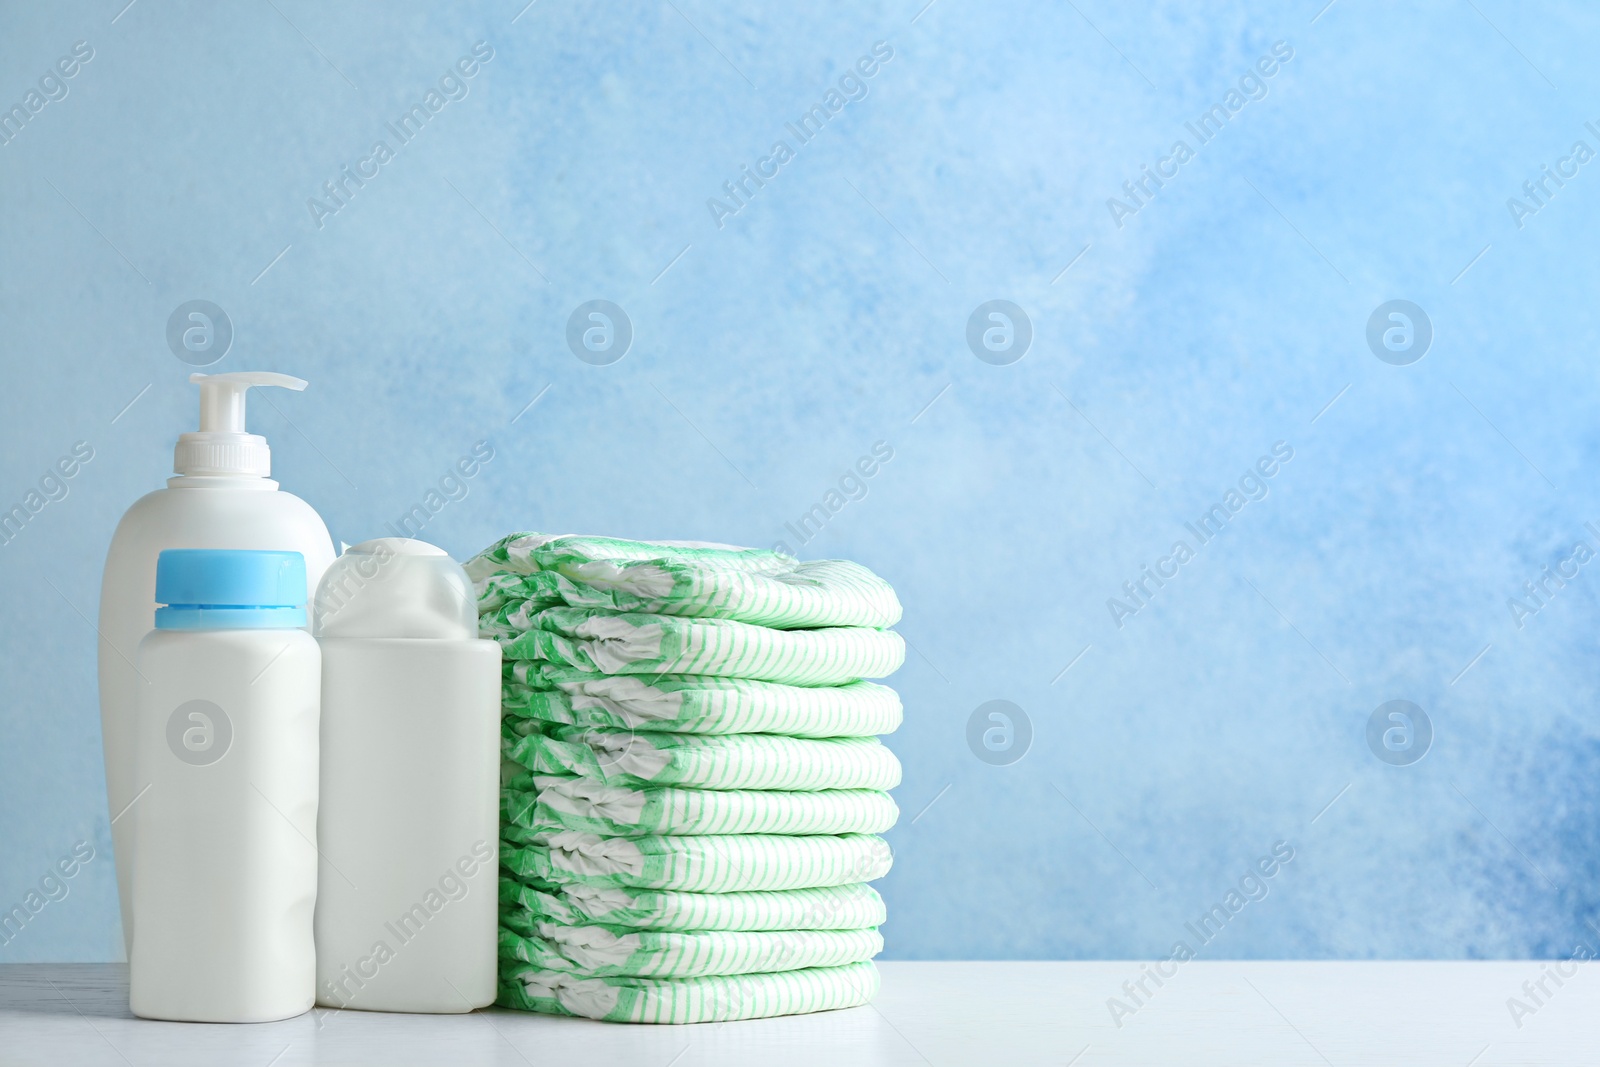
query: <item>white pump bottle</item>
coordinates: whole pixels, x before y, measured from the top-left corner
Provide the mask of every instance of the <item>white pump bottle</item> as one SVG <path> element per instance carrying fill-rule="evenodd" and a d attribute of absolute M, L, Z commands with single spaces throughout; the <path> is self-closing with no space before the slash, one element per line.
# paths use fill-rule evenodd
<path fill-rule="evenodd" d="M 127 814 L 146 783 L 137 781 L 135 732 L 141 685 L 135 662 L 140 642 L 154 625 L 156 561 L 161 550 L 176 548 L 264 549 L 297 552 L 304 556 L 308 603 L 335 554 L 325 523 L 310 506 L 270 480 L 270 450 L 264 437 L 246 432 L 245 392 L 253 386 L 275 386 L 303 391 L 305 380 L 272 372 L 236 372 L 212 375 L 193 373 L 189 381 L 201 385 L 200 431 L 181 434 L 175 449 L 174 476 L 163 489 L 144 495 L 123 516 L 114 534 L 103 575 L 99 619 L 99 684 L 107 787 L 125 945 L 132 940 L 131 882 L 136 849 L 135 820 Z"/>

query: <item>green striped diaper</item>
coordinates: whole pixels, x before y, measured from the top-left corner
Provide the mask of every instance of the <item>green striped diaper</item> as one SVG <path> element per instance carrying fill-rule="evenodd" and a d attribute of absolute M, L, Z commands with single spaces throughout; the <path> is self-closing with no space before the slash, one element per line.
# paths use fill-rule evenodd
<path fill-rule="evenodd" d="M 674 979 L 626 978 L 582 978 L 524 963 L 502 964 L 498 1004 L 509 1008 L 619 1022 L 678 1024 L 760 1018 L 853 1007 L 868 1003 L 877 992 L 881 981 L 872 962 L 751 975 Z"/>
<path fill-rule="evenodd" d="M 595 535 L 560 535 L 521 532 L 505 536 L 467 562 L 464 567 L 474 580 L 496 572 L 531 573 L 599 560 L 616 561 L 649 561 L 669 553 L 713 561 L 728 569 L 760 573 L 772 570 L 791 558 L 768 550 L 738 547 L 712 542 L 682 541 L 641 541 Z"/>
<path fill-rule="evenodd" d="M 889 791 L 901 782 L 901 764 L 877 738 L 900 727 L 904 709 L 895 691 L 873 682 L 902 666 L 906 642 L 891 630 L 903 611 L 891 586 L 860 564 L 835 560 L 802 562 L 782 553 L 726 545 L 518 533 L 499 540 L 465 564 L 477 592 L 480 635 L 496 640 L 503 652 L 498 1004 L 508 1008 L 623 1022 L 687 1023 L 767 1017 L 857 1006 L 876 995 L 884 902 L 868 882 L 888 874 L 894 856 L 881 836 L 899 817 Z"/>
<path fill-rule="evenodd" d="M 710 789 L 820 790 L 825 789 L 893 789 L 900 783 L 901 767 L 895 755 L 875 737 L 814 739 L 761 734 L 699 735 L 553 727 L 550 736 L 537 732 L 538 723 L 528 720 L 502 724 L 502 757 L 539 774 L 584 776 L 619 785 L 677 785 Z"/>
<path fill-rule="evenodd" d="M 570 926 L 530 920 L 517 929 L 504 922 L 499 931 L 499 958 L 529 963 L 548 971 L 564 971 L 587 977 L 620 976 L 678 978 L 770 972 L 822 966 L 837 966 L 870 960 L 882 950 L 883 942 L 878 930 L 780 931 L 754 932 L 730 931 L 619 931 L 600 926 Z"/>
<path fill-rule="evenodd" d="M 707 734 L 770 733 L 810 737 L 863 736 L 892 733 L 902 723 L 902 703 L 893 689 L 863 680 L 830 687 L 808 687 L 730 678 L 672 675 L 655 678 L 590 674 L 535 662 L 512 662 L 512 673 L 523 679 L 504 683 L 502 705 L 505 716 L 532 719 L 553 724 Z"/>
<path fill-rule="evenodd" d="M 664 835 L 881 833 L 894 826 L 899 808 L 887 793 L 868 789 L 832 789 L 811 791 L 644 788 L 611 784 L 592 778 L 524 775 L 502 788 L 502 819 L 506 823 L 536 831 L 574 830 L 610 836 Z"/>
<path fill-rule="evenodd" d="M 863 883 L 799 890 L 705 893 L 640 889 L 579 883 L 522 882 L 502 876 L 499 881 L 502 923 L 511 915 L 574 926 L 601 924 L 614 928 L 690 931 L 725 930 L 746 931 L 847 930 L 877 927 L 885 921 L 886 909 L 878 891 Z"/>
<path fill-rule="evenodd" d="M 838 627 L 804 630 L 781 630 L 723 619 L 689 619 L 659 614 L 602 612 L 580 608 L 558 607 L 532 612 L 510 605 L 480 616 L 480 635 L 498 640 L 508 660 L 536 660 L 598 674 L 623 675 L 692 674 L 771 681 L 803 685 L 830 685 L 891 674 L 904 663 L 904 641 L 896 632 L 865 627 Z"/>
<path fill-rule="evenodd" d="M 713 893 L 735 891 L 800 889 L 843 885 L 883 878 L 892 864 L 892 853 L 882 837 L 858 834 L 795 836 L 757 834 L 626 838 L 601 836 L 574 831 L 536 833 L 513 826 L 502 827 L 501 867 L 516 877 L 557 883 L 584 882 L 591 884 Z"/>
<path fill-rule="evenodd" d="M 860 564 L 834 560 L 802 562 L 772 551 L 705 544 L 630 541 L 610 538 L 522 533 L 503 538 L 468 562 L 465 568 L 476 583 L 481 611 L 495 610 L 513 602 L 527 602 L 534 611 L 559 605 L 682 616 L 716 617 L 784 629 L 836 626 L 890 627 L 901 618 L 901 607 L 890 585 Z"/>

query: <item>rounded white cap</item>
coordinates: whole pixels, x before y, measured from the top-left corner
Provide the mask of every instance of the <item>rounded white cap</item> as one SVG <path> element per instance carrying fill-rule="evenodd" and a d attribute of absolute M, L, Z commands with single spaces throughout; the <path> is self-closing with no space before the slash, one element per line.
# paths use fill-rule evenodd
<path fill-rule="evenodd" d="M 313 633 L 319 637 L 410 638 L 472 640 L 477 638 L 476 596 L 462 566 L 435 546 L 410 538 L 384 537 L 351 546 L 330 565 L 319 584 L 313 603 Z"/>
<path fill-rule="evenodd" d="M 174 471 L 182 476 L 240 476 L 269 477 L 271 468 L 270 449 L 264 437 L 246 432 L 245 415 L 245 394 L 249 388 L 257 386 L 276 386 L 300 391 L 306 388 L 307 382 L 289 375 L 270 372 L 233 372 L 213 375 L 193 373 L 188 380 L 201 386 L 200 426 L 198 432 L 181 433 L 174 454 Z"/>

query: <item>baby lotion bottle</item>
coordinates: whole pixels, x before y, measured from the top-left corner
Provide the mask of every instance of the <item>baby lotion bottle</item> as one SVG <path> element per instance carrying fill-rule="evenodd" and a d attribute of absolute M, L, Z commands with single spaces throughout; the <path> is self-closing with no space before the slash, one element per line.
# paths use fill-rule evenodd
<path fill-rule="evenodd" d="M 156 566 L 154 628 L 138 646 L 135 663 L 141 692 L 133 731 L 136 798 L 127 816 L 137 827 L 139 846 L 133 861 L 131 895 L 134 934 L 130 951 L 130 1000 L 133 1013 L 145 1018 L 214 1022 L 261 1022 L 296 1016 L 313 1006 L 316 965 L 312 927 L 319 870 L 316 837 L 321 654 L 315 639 L 305 630 L 305 564 L 298 552 L 180 549 L 161 552 Z"/>
<path fill-rule="evenodd" d="M 132 939 L 130 881 L 137 850 L 136 826 L 129 806 L 144 784 L 134 779 L 134 726 L 142 682 L 133 665 L 140 642 L 151 629 L 158 552 L 178 548 L 263 549 L 296 552 L 303 556 L 308 599 L 334 555 L 329 532 L 315 511 L 299 498 L 281 490 L 271 477 L 271 452 L 264 437 L 246 433 L 245 396 L 250 387 L 273 386 L 303 391 L 305 380 L 263 371 L 189 376 L 200 388 L 199 431 L 180 434 L 174 453 L 175 476 L 161 489 L 143 496 L 124 515 L 115 532 L 103 574 L 99 621 L 99 684 L 108 798 L 125 945 Z"/>
<path fill-rule="evenodd" d="M 351 547 L 330 566 L 314 598 L 314 629 L 323 653 L 321 788 L 317 830 L 322 859 L 315 919 L 318 1003 L 332 1007 L 419 1013 L 458 1013 L 489 1005 L 496 996 L 501 651 L 495 642 L 478 638 L 475 591 L 461 566 L 439 548 L 409 538 L 380 538 Z"/>

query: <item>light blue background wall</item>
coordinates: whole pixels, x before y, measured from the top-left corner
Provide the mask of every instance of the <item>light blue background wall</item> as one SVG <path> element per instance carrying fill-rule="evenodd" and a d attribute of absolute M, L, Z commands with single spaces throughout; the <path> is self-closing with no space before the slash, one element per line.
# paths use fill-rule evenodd
<path fill-rule="evenodd" d="M 251 426 L 272 441 L 276 474 L 349 542 L 380 534 L 481 438 L 497 456 L 422 534 L 463 557 L 514 528 L 723 540 L 861 560 L 890 578 L 904 599 L 906 725 L 891 741 L 905 765 L 887 934 L 890 957 L 1157 957 L 1278 840 L 1295 856 L 1202 953 L 1209 956 L 1458 957 L 1564 954 L 1597 942 L 1597 566 L 1588 567 L 1519 628 L 1506 602 L 1599 523 L 1595 291 L 1600 162 L 1589 163 L 1519 229 L 1505 201 L 1594 132 L 1600 16 L 1577 4 L 1307 2 L 1284 5 L 962 2 L 806 5 L 500 3 L 329 10 L 303 0 L 218 5 L 108 2 L 0 7 L 0 103 L 10 107 L 79 39 L 95 56 L 0 154 L 0 502 L 9 508 L 79 439 L 95 457 L 0 553 L 5 698 L 0 708 L 0 905 L 11 906 L 79 839 L 100 853 L 0 956 L 0 961 L 119 957 L 93 670 L 99 567 L 118 515 L 169 473 L 172 441 L 195 420 L 196 394 L 163 337 L 168 315 L 188 299 L 214 300 L 236 324 L 231 352 L 211 370 L 273 368 L 309 378 L 310 391 L 254 401 Z M 480 40 L 495 56 L 442 113 L 319 230 L 305 203 Z M 1294 456 L 1210 545 L 1119 629 L 1106 605 L 1279 440 Z M 1151 164 L 1279 40 L 1294 57 L 1144 208 L 1116 225 L 1105 202 Z M 566 348 L 568 314 L 596 297 L 625 307 L 636 337 L 620 363 L 591 367 Z M 1024 359 L 1002 367 L 977 360 L 963 338 L 970 312 L 993 298 L 1020 304 L 1035 330 Z M 1436 733 L 1429 753 L 1410 767 L 1380 763 L 1365 741 L 1369 715 L 1393 698 L 1423 707 Z M 981 763 L 965 741 L 968 716 L 990 699 L 1013 700 L 1032 722 L 1031 750 L 1010 767 Z M 1368 315 L 1396 297 L 1424 307 L 1436 336 L 1420 362 L 1390 366 L 1367 347 Z M 785 130 L 879 40 L 895 52 L 856 101 L 802 147 Z M 784 532 L 880 439 L 895 455 L 809 545 Z M 781 137 L 797 156 L 720 229 L 706 202 Z"/>

